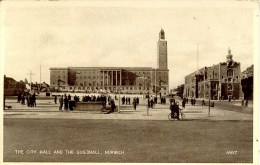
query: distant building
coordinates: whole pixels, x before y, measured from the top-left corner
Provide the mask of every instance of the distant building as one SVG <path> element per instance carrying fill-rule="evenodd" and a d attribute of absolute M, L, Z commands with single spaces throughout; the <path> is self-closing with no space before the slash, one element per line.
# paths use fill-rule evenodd
<path fill-rule="evenodd" d="M 217 64 L 210 67 L 205 67 L 198 70 L 186 76 L 185 78 L 184 97 L 204 98 L 219 99 L 229 99 L 227 98 L 241 99 L 243 96 L 241 85 L 241 74 L 240 63 L 233 60 L 233 56 L 229 48 L 226 58 L 226 62 L 221 62 Z"/>
<path fill-rule="evenodd" d="M 162 28 L 159 34 L 159 39 L 157 43 L 157 64 L 158 68 L 144 67 L 79 67 L 57 68 L 50 68 L 50 87 L 54 87 L 60 91 L 66 91 L 73 92 L 71 91 L 84 92 L 111 92 L 116 93 L 120 91 L 122 93 L 138 93 L 143 94 L 148 92 L 163 95 L 167 95 L 169 92 L 169 74 L 167 54 L 167 42 L 165 39 L 165 34 Z"/>
<path fill-rule="evenodd" d="M 16 88 L 16 80 L 10 77 L 6 77 L 6 75 L 4 75 L 4 88 L 7 89 L 11 89 Z"/>
<path fill-rule="evenodd" d="M 5 74 L 4 77 L 4 95 L 6 96 L 17 95 L 24 91 L 26 89 L 25 85 L 22 81 L 18 82 L 14 79 L 10 77 L 7 77 Z"/>

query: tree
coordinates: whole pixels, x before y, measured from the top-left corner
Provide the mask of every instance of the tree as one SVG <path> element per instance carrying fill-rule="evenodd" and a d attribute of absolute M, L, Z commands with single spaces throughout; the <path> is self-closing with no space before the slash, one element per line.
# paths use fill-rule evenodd
<path fill-rule="evenodd" d="M 25 77 L 24 83 L 27 84 L 28 84 L 28 81 Z"/>
<path fill-rule="evenodd" d="M 177 96 L 181 97 L 182 99 L 184 90 L 184 84 L 180 84 L 182 85 L 177 86 L 176 92 L 177 90 Z"/>

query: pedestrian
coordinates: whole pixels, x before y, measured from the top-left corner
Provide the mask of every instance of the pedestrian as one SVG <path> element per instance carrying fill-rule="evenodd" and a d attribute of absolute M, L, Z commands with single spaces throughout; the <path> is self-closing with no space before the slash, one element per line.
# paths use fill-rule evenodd
<path fill-rule="evenodd" d="M 110 106 L 111 104 L 111 108 L 109 112 L 107 113 L 111 113 L 114 112 L 115 108 L 116 108 L 115 104 L 114 99 L 111 99 Z"/>
<path fill-rule="evenodd" d="M 152 98 L 150 100 L 150 107 L 153 108 L 154 108 L 154 102 Z"/>
<path fill-rule="evenodd" d="M 170 105 L 171 114 L 171 118 L 174 118 L 174 109 L 175 101 L 174 98 Z"/>
<path fill-rule="evenodd" d="M 54 103 L 57 104 L 57 96 L 55 95 L 54 99 Z"/>
<path fill-rule="evenodd" d="M 135 97 L 133 100 L 133 104 L 134 110 L 136 110 L 137 102 Z"/>
<path fill-rule="evenodd" d="M 63 103 L 63 94 L 59 99 L 59 101 L 60 105 L 59 110 L 62 111 Z"/>
<path fill-rule="evenodd" d="M 246 107 L 248 107 L 248 99 L 246 99 L 245 106 Z"/>
<path fill-rule="evenodd" d="M 130 106 L 131 100 L 130 96 L 128 102 L 129 104 Z"/>
<path fill-rule="evenodd" d="M 18 93 L 17 99 L 17 103 L 20 103 L 21 99 L 21 95 L 19 94 Z"/>
<path fill-rule="evenodd" d="M 26 94 L 26 99 L 28 108 L 30 105 L 30 103 L 29 94 Z"/>
<path fill-rule="evenodd" d="M 67 96 L 65 94 L 64 101 L 64 110 L 67 111 L 68 109 L 68 103 L 69 101 Z"/>
<path fill-rule="evenodd" d="M 21 104 L 24 105 L 25 105 L 25 97 L 23 93 L 21 97 L 22 101 Z"/>
<path fill-rule="evenodd" d="M 33 107 L 34 103 L 33 100 L 33 96 L 31 94 L 29 97 L 30 102 L 29 100 L 30 104 L 30 107 Z"/>
<path fill-rule="evenodd" d="M 174 108 L 175 113 L 177 113 L 177 119 L 180 120 L 179 116 L 179 112 L 180 108 L 179 109 L 179 104 L 180 103 L 176 102 Z"/>
<path fill-rule="evenodd" d="M 32 96 L 33 104 L 33 106 L 37 107 L 36 106 L 36 97 L 35 92 Z"/>
<path fill-rule="evenodd" d="M 122 105 L 124 105 L 125 101 L 125 97 L 122 97 L 121 102 L 122 100 Z"/>
<path fill-rule="evenodd" d="M 182 108 L 185 109 L 185 104 L 186 102 L 185 97 L 182 102 Z"/>
<path fill-rule="evenodd" d="M 202 101 L 202 106 L 206 105 L 205 104 L 204 98 Z"/>
<path fill-rule="evenodd" d="M 212 101 L 211 107 L 215 108 L 214 107 L 215 103 L 213 102 Z"/>
<path fill-rule="evenodd" d="M 136 100 L 137 105 L 139 105 L 139 97 L 137 97 Z"/>

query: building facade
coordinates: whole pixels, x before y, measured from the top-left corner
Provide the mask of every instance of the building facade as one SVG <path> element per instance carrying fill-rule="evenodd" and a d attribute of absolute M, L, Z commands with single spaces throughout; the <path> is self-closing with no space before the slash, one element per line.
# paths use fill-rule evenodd
<path fill-rule="evenodd" d="M 233 60 L 233 56 L 229 48 L 226 58 L 226 62 L 221 62 L 218 64 L 210 67 L 206 67 L 199 69 L 199 70 L 188 75 L 185 78 L 184 97 L 201 98 L 210 98 L 215 100 L 218 99 L 230 99 L 228 98 L 237 99 L 241 99 L 243 96 L 241 85 L 241 74 L 240 63 Z"/>
<path fill-rule="evenodd" d="M 50 68 L 50 86 L 55 88 L 60 91 L 77 92 L 107 92 L 118 93 L 120 89 L 120 93 L 138 93 L 143 94 L 148 92 L 156 94 L 165 95 L 169 94 L 169 75 L 167 55 L 167 42 L 165 39 L 165 33 L 162 28 L 159 34 L 159 39 L 157 45 L 157 57 L 158 62 L 157 68 L 147 67 L 79 67 L 57 68 Z"/>

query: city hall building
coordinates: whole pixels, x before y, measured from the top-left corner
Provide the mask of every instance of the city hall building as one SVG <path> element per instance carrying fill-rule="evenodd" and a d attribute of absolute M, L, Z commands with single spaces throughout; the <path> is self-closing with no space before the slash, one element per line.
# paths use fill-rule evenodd
<path fill-rule="evenodd" d="M 120 93 L 132 93 L 145 94 L 149 92 L 151 93 L 158 94 L 163 96 L 169 94 L 169 75 L 167 55 L 167 42 L 165 39 L 165 33 L 163 29 L 159 33 L 159 39 L 157 43 L 157 68 L 147 67 L 79 67 L 57 68 L 54 67 L 50 68 L 50 86 L 55 88 L 60 91 L 77 92 L 105 92 L 118 93 L 120 89 Z"/>
<path fill-rule="evenodd" d="M 215 100 L 218 99 L 226 99 L 230 98 L 235 99 L 239 99 L 243 98 L 243 95 L 241 85 L 241 74 L 240 63 L 233 60 L 233 56 L 229 48 L 226 58 L 226 62 L 220 62 L 219 64 L 209 67 L 205 67 L 198 70 L 190 74 L 185 77 L 184 93 L 183 97 L 200 98 L 210 98 Z"/>

